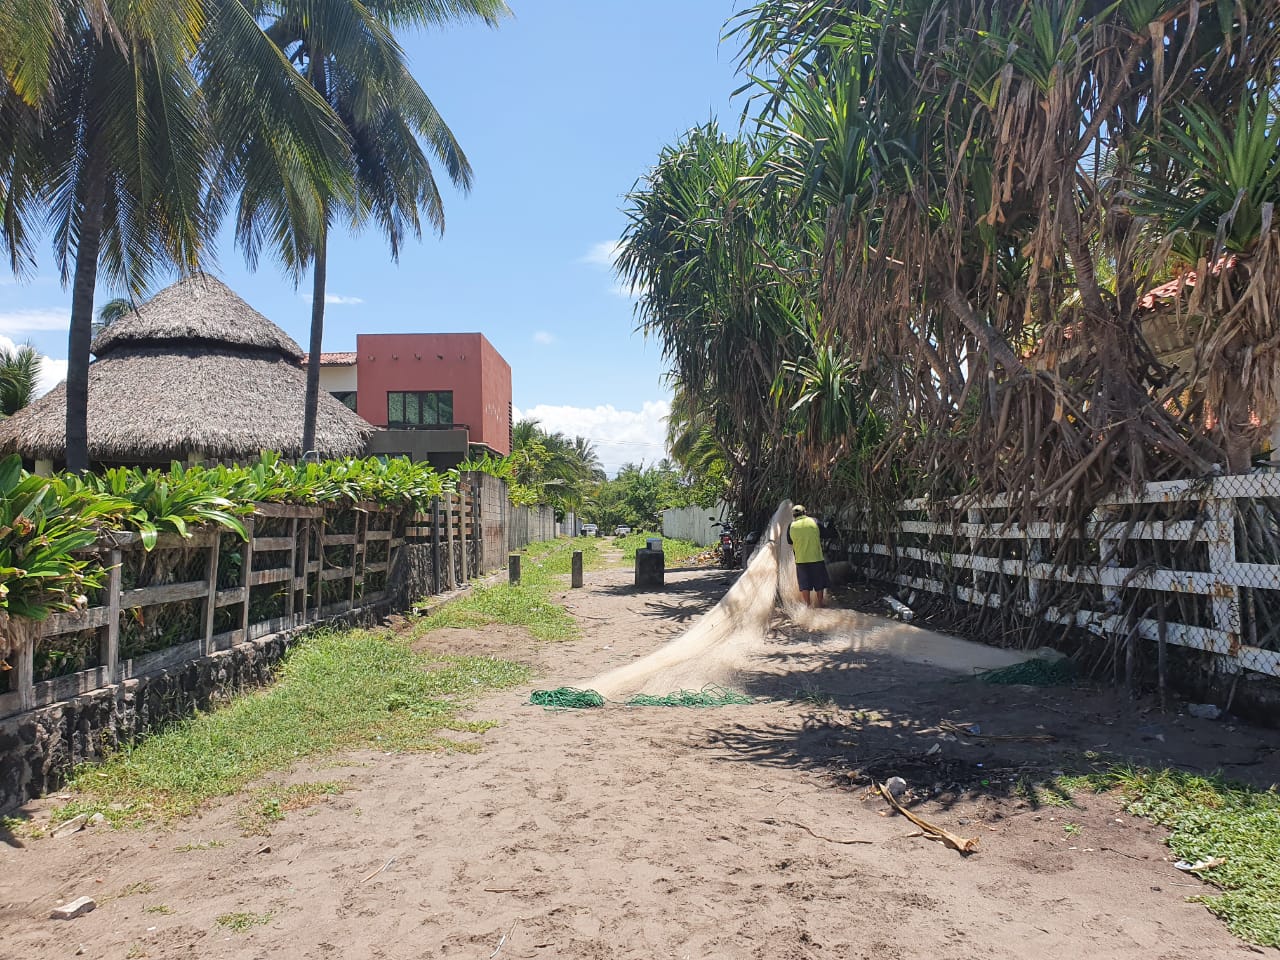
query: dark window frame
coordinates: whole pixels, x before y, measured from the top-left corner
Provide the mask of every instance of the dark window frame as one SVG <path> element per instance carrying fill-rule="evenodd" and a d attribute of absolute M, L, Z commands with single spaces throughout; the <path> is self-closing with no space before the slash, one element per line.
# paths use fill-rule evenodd
<path fill-rule="evenodd" d="M 433 427 L 451 427 L 454 423 L 454 390 L 414 390 L 410 391 L 387 391 L 387 421 L 389 427 L 398 428 Z M 416 419 L 411 419 L 408 414 L 411 404 L 416 413 Z M 397 408 L 399 412 L 398 418 L 392 415 Z M 442 417 L 441 413 L 448 413 L 447 418 Z"/>
<path fill-rule="evenodd" d="M 330 395 L 355 413 L 357 409 L 357 391 L 353 390 L 348 391 L 344 390 L 342 391 L 329 391 Z"/>

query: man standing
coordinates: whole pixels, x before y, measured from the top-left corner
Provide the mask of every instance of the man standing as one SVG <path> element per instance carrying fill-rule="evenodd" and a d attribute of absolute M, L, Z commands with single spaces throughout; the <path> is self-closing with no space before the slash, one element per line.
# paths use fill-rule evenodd
<path fill-rule="evenodd" d="M 807 515 L 805 506 L 796 504 L 793 508 L 793 520 L 788 528 L 787 539 L 794 547 L 798 587 L 805 604 L 818 608 L 824 607 L 824 591 L 830 585 L 821 546 L 821 534 L 818 522 Z"/>

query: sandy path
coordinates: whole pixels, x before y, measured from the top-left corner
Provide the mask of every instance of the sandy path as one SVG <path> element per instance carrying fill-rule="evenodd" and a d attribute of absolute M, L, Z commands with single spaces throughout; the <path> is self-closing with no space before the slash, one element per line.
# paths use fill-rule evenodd
<path fill-rule="evenodd" d="M 272 826 L 270 837 L 243 836 L 236 820 L 242 804 L 230 800 L 171 830 L 90 832 L 0 849 L 0 957 L 90 957 L 331 958 L 876 958 L 1218 958 L 1250 955 L 1204 908 L 1182 899 L 1203 889 L 1169 867 L 1156 829 L 1120 813 L 1107 798 L 1088 798 L 1080 810 L 1030 806 L 1010 796 L 1001 772 L 1027 762 L 1021 753 L 938 738 L 939 718 L 979 720 L 993 733 L 1050 724 L 1063 740 L 1033 748 L 1038 764 L 1099 747 L 1139 759 L 1207 763 L 1264 756 L 1274 774 L 1276 738 L 1168 716 L 1135 727 L 1129 706 L 1100 693 L 1069 702 L 1063 695 L 958 682 L 936 667 L 848 649 L 851 644 L 777 625 L 741 685 L 771 702 L 711 711 L 609 708 L 602 711 L 551 713 L 525 704 L 529 691 L 617 667 L 655 648 L 711 606 L 728 583 L 719 573 L 672 574 L 664 593 L 634 592 L 628 570 L 588 574 L 588 588 L 565 599 L 582 619 L 585 637 L 571 644 L 537 646 L 513 630 L 441 631 L 427 640 L 433 647 L 522 658 L 539 666 L 540 682 L 478 703 L 473 716 L 500 720 L 476 753 L 392 756 L 369 753 L 306 765 L 281 780 L 344 780 L 347 792 Z M 918 837 L 850 782 L 848 771 L 897 762 L 910 781 L 941 790 L 919 810 L 983 844 L 969 859 Z M 95 912 L 67 924 L 44 919 L 54 902 L 84 893 L 106 900 Z M 214 921 L 234 911 L 272 915 L 268 923 L 234 934 Z M 989 784 L 975 791 L 948 785 L 975 771 L 992 771 Z"/>

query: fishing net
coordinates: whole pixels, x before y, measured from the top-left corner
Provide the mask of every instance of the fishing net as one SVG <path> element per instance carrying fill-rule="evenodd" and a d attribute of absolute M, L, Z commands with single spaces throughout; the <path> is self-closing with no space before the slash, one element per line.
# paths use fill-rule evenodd
<path fill-rule="evenodd" d="M 756 701 L 747 695 L 713 684 L 708 684 L 699 690 L 681 690 L 662 696 L 643 694 L 635 694 L 625 702 L 629 706 L 676 707 L 691 707 L 695 708 L 716 707 L 731 705 L 749 705 Z"/>
<path fill-rule="evenodd" d="M 560 687 L 550 690 L 534 690 L 530 696 L 530 703 L 552 710 L 584 709 L 604 707 L 605 699 L 594 690 L 569 687 Z"/>
<path fill-rule="evenodd" d="M 1069 660 L 1052 661 L 1038 658 L 1024 661 L 1007 667 L 980 672 L 976 677 L 984 683 L 1006 685 L 1053 686 L 1071 684 L 1075 679 L 1075 668 Z"/>

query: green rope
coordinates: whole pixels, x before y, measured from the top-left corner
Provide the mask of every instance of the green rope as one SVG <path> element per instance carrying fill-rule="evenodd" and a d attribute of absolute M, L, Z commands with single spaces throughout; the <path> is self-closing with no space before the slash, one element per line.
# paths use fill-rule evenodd
<path fill-rule="evenodd" d="M 699 690 L 680 690 L 664 696 L 637 694 L 625 702 L 629 706 L 678 707 L 717 707 L 731 705 L 748 705 L 756 702 L 744 694 L 710 684 Z M 587 709 L 604 707 L 606 701 L 597 691 L 570 687 L 561 687 L 550 690 L 536 690 L 531 693 L 529 703 L 551 710 Z"/>
<path fill-rule="evenodd" d="M 1074 665 L 1068 660 L 1051 661 L 1044 659 L 1031 659 L 1011 666 L 985 671 L 976 675 L 983 683 L 1007 685 L 1052 686 L 1071 684 L 1075 678 Z"/>
<path fill-rule="evenodd" d="M 709 684 L 698 691 L 688 690 L 680 690 L 664 696 L 637 694 L 633 696 L 625 703 L 629 706 L 680 707 L 717 707 L 731 705 L 748 705 L 754 703 L 753 699 L 743 694 L 723 688 L 713 684 Z"/>
<path fill-rule="evenodd" d="M 539 705 L 551 710 L 583 709 L 604 707 L 605 699 L 594 690 L 585 690 L 569 687 L 561 687 L 551 690 L 535 690 L 530 696 L 530 704 Z"/>

